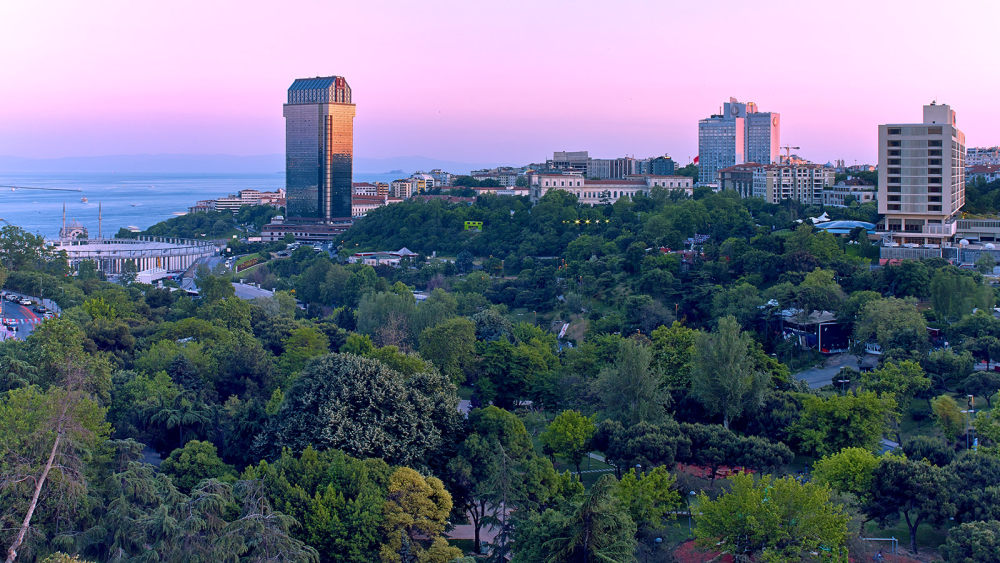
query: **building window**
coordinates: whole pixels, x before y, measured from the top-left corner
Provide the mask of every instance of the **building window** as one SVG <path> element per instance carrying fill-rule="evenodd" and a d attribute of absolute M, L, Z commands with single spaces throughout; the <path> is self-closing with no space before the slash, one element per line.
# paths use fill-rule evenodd
<path fill-rule="evenodd" d="M 942 145 L 942 141 L 940 140 L 929 140 L 928 142 L 928 146 L 931 147 L 941 147 Z"/>
<path fill-rule="evenodd" d="M 889 128 L 888 130 L 888 134 L 893 135 L 898 135 L 902 133 L 901 128 Z"/>

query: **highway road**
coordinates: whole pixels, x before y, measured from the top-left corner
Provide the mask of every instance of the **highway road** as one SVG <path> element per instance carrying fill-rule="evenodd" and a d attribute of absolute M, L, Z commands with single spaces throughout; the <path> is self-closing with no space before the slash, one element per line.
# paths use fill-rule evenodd
<path fill-rule="evenodd" d="M 5 299 L 0 299 L 0 317 L 9 321 L 13 320 L 16 330 L 12 335 L 18 339 L 23 340 L 27 338 L 35 328 L 36 324 L 41 322 L 42 318 L 28 307 L 8 301 Z"/>

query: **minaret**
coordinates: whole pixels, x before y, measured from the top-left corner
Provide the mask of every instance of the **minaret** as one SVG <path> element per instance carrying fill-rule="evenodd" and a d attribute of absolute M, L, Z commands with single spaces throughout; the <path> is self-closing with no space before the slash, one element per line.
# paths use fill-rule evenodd
<path fill-rule="evenodd" d="M 102 240 L 103 239 L 102 230 L 102 204 L 103 203 L 99 202 L 99 223 L 98 240 Z"/>
<path fill-rule="evenodd" d="M 62 227 L 60 231 L 60 238 L 62 239 L 66 238 L 66 206 L 65 201 L 63 205 L 62 222 Z"/>

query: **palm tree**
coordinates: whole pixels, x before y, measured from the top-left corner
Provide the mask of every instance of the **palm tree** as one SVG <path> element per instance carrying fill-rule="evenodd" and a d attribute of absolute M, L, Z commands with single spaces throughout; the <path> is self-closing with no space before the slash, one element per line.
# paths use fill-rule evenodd
<path fill-rule="evenodd" d="M 210 422 L 211 409 L 202 403 L 191 399 L 187 394 L 187 393 L 177 395 L 169 405 L 165 405 L 159 410 L 151 415 L 150 419 L 152 423 L 164 425 L 168 429 L 178 428 L 178 447 L 183 447 L 184 427 L 196 426 L 200 429 Z"/>

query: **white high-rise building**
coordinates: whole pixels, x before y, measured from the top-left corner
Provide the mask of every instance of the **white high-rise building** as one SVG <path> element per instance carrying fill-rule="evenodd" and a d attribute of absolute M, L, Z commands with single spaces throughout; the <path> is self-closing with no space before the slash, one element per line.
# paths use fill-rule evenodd
<path fill-rule="evenodd" d="M 923 106 L 923 123 L 879 125 L 878 208 L 884 217 L 878 228 L 901 242 L 922 244 L 949 241 L 956 233 L 956 217 L 965 201 L 965 135 L 956 126 L 955 112 L 947 105 L 933 103 Z"/>
<path fill-rule="evenodd" d="M 719 181 L 718 171 L 723 168 L 749 162 L 768 164 L 776 162 L 779 156 L 780 134 L 780 117 L 778 113 L 770 112 L 758 112 L 754 102 L 743 103 L 731 97 L 729 102 L 725 103 L 721 113 L 699 121 L 699 183 L 705 185 L 717 185 Z"/>

